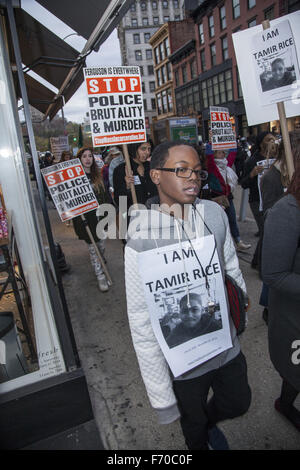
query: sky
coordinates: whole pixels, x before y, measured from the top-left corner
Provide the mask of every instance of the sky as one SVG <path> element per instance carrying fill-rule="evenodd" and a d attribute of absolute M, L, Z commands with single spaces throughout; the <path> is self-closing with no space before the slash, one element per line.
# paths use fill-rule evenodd
<path fill-rule="evenodd" d="M 21 5 L 23 9 L 62 39 L 67 38 L 64 40 L 81 53 L 87 40 L 76 34 L 66 38 L 68 35 L 74 33 L 72 29 L 53 15 L 34 0 L 22 0 Z M 103 43 L 98 52 L 92 52 L 87 58 L 86 63 L 87 67 L 94 66 L 108 66 L 121 65 L 121 58 L 119 42 L 117 35 L 117 29 L 115 29 L 106 41 Z M 88 110 L 87 98 L 83 83 L 77 91 L 64 107 L 64 115 L 67 120 L 79 123 L 83 122 L 85 115 Z M 53 91 L 57 93 L 57 89 L 43 80 L 34 73 L 30 73 L 33 77 L 37 79 Z M 61 116 L 61 111 L 57 114 Z"/>

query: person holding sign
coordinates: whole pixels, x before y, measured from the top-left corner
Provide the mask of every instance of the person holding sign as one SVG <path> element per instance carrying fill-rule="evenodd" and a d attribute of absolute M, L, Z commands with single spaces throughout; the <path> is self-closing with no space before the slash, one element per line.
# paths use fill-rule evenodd
<path fill-rule="evenodd" d="M 202 180 L 208 176 L 202 169 L 198 153 L 191 145 L 181 142 L 165 142 L 155 147 L 151 160 L 151 178 L 159 192 L 159 203 L 148 210 L 139 210 L 132 216 L 128 231 L 129 236 L 125 251 L 125 277 L 128 317 L 134 346 L 149 399 L 158 416 L 160 424 L 168 424 L 179 418 L 188 450 L 201 450 L 217 447 L 213 437 L 218 436 L 223 443 L 219 448 L 228 449 L 227 441 L 215 424 L 220 421 L 242 415 L 250 407 L 251 393 L 247 378 L 247 365 L 241 350 L 235 327 L 229 314 L 224 285 L 225 272 L 234 279 L 246 295 L 246 288 L 239 265 L 226 214 L 219 205 L 207 200 L 198 200 Z M 158 325 L 164 298 L 174 298 L 174 309 L 179 298 L 179 292 L 186 292 L 181 301 L 181 315 L 187 315 L 185 322 L 189 330 L 189 336 L 180 339 L 183 343 L 169 348 Z M 192 337 L 202 314 L 211 315 L 211 322 L 217 322 L 212 329 L 205 321 L 197 338 Z M 182 374 L 173 372 L 180 362 Z M 210 387 L 214 392 L 211 400 L 207 400 Z M 152 273 L 149 281 L 147 271 Z"/>
<path fill-rule="evenodd" d="M 142 142 L 128 145 L 128 151 L 130 156 L 131 168 L 131 174 L 129 174 L 126 164 L 122 163 L 115 168 L 113 175 L 114 200 L 119 207 L 119 196 L 127 196 L 127 209 L 133 204 L 131 192 L 131 184 L 134 184 L 137 200 L 138 203 L 145 204 L 148 199 L 156 195 L 157 195 L 157 190 L 150 177 L 150 164 L 148 160 L 151 154 L 151 146 L 149 142 Z"/>
<path fill-rule="evenodd" d="M 96 164 L 92 149 L 88 148 L 83 148 L 78 151 L 76 158 L 79 158 L 86 174 L 92 186 L 99 204 L 102 204 L 108 202 L 108 198 L 102 178 L 100 170 Z M 109 287 L 99 259 L 85 226 L 85 224 L 81 217 L 76 217 L 72 219 L 75 232 L 79 239 L 84 240 L 88 245 L 91 263 L 94 268 L 100 291 L 105 292 L 107 291 Z M 93 237 L 97 244 L 101 255 L 104 253 L 104 240 L 99 239 L 96 232 L 96 228 L 99 220 L 96 214 L 96 210 L 92 210 L 92 211 L 85 213 L 85 220 L 91 232 Z"/>

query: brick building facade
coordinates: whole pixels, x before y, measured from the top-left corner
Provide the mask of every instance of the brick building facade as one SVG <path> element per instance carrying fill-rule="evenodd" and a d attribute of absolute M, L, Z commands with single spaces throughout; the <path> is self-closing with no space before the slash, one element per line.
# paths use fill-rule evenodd
<path fill-rule="evenodd" d="M 267 129 L 275 125 L 279 128 L 279 122 L 248 128 L 247 120 L 232 39 L 232 33 L 260 24 L 267 19 L 271 20 L 300 9 L 300 0 L 203 0 L 197 2 L 199 6 L 189 13 L 194 22 L 194 35 L 193 39 L 180 46 L 170 57 L 173 68 L 175 98 L 178 116 L 190 115 L 198 117 L 199 132 L 203 140 L 207 139 L 208 133 L 209 106 L 223 106 L 229 108 L 230 113 L 234 120 L 237 134 L 244 135 L 255 134 L 259 131 Z M 294 129 L 298 124 L 297 118 L 288 119 L 289 130 Z"/>

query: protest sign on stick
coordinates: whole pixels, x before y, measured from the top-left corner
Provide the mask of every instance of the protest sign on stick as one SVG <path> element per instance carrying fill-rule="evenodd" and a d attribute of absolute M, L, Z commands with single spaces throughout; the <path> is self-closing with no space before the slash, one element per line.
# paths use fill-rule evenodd
<path fill-rule="evenodd" d="M 222 150 L 234 148 L 236 147 L 236 137 L 234 132 L 232 126 L 228 109 L 223 107 L 216 107 L 210 106 L 211 130 L 212 150 Z"/>
<path fill-rule="evenodd" d="M 41 170 L 46 184 L 59 215 L 62 221 L 64 222 L 80 215 L 84 223 L 90 239 L 95 248 L 105 274 L 109 283 L 112 284 L 112 281 L 99 250 L 85 219 L 84 214 L 92 210 L 96 210 L 99 206 L 98 202 L 94 193 L 91 185 L 79 159 L 75 159 L 61 162 Z"/>
<path fill-rule="evenodd" d="M 89 112 L 91 127 L 93 146 L 122 145 L 128 174 L 131 174 L 131 169 L 127 146 L 130 143 L 144 142 L 147 140 L 143 104 L 141 81 L 139 67 L 117 66 L 119 67 L 101 67 L 85 68 L 84 71 L 89 107 Z M 133 202 L 136 203 L 136 195 L 134 186 L 132 183 L 131 188 Z"/>
<path fill-rule="evenodd" d="M 291 148 L 288 129 L 287 124 L 285 109 L 284 102 L 277 102 L 277 107 L 280 121 L 280 125 L 281 129 L 285 152 L 285 156 L 286 160 L 289 177 L 291 179 L 293 175 L 294 171 L 294 163 Z M 290 53 L 294 58 L 295 56 L 294 62 L 295 61 L 293 66 L 295 71 L 295 64 L 296 66 L 296 70 L 299 75 L 299 66 L 297 62 L 297 57 L 296 52 L 293 47 Z M 264 32 L 270 28 L 270 22 L 271 21 L 267 20 L 262 22 Z M 290 38 L 286 40 L 288 45 L 291 45 L 292 40 Z M 281 88 L 285 88 L 283 85 Z"/>

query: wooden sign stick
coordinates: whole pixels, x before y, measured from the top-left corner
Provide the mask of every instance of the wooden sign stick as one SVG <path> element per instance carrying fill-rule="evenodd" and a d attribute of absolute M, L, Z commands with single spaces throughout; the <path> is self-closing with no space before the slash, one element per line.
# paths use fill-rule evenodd
<path fill-rule="evenodd" d="M 122 146 L 123 148 L 123 152 L 125 159 L 126 167 L 128 171 L 128 172 L 131 176 L 132 168 L 131 170 L 130 156 L 129 156 L 127 144 L 123 144 Z M 132 182 L 130 186 L 133 204 L 137 204 L 137 199 L 136 194 L 135 187 L 133 183 Z"/>

